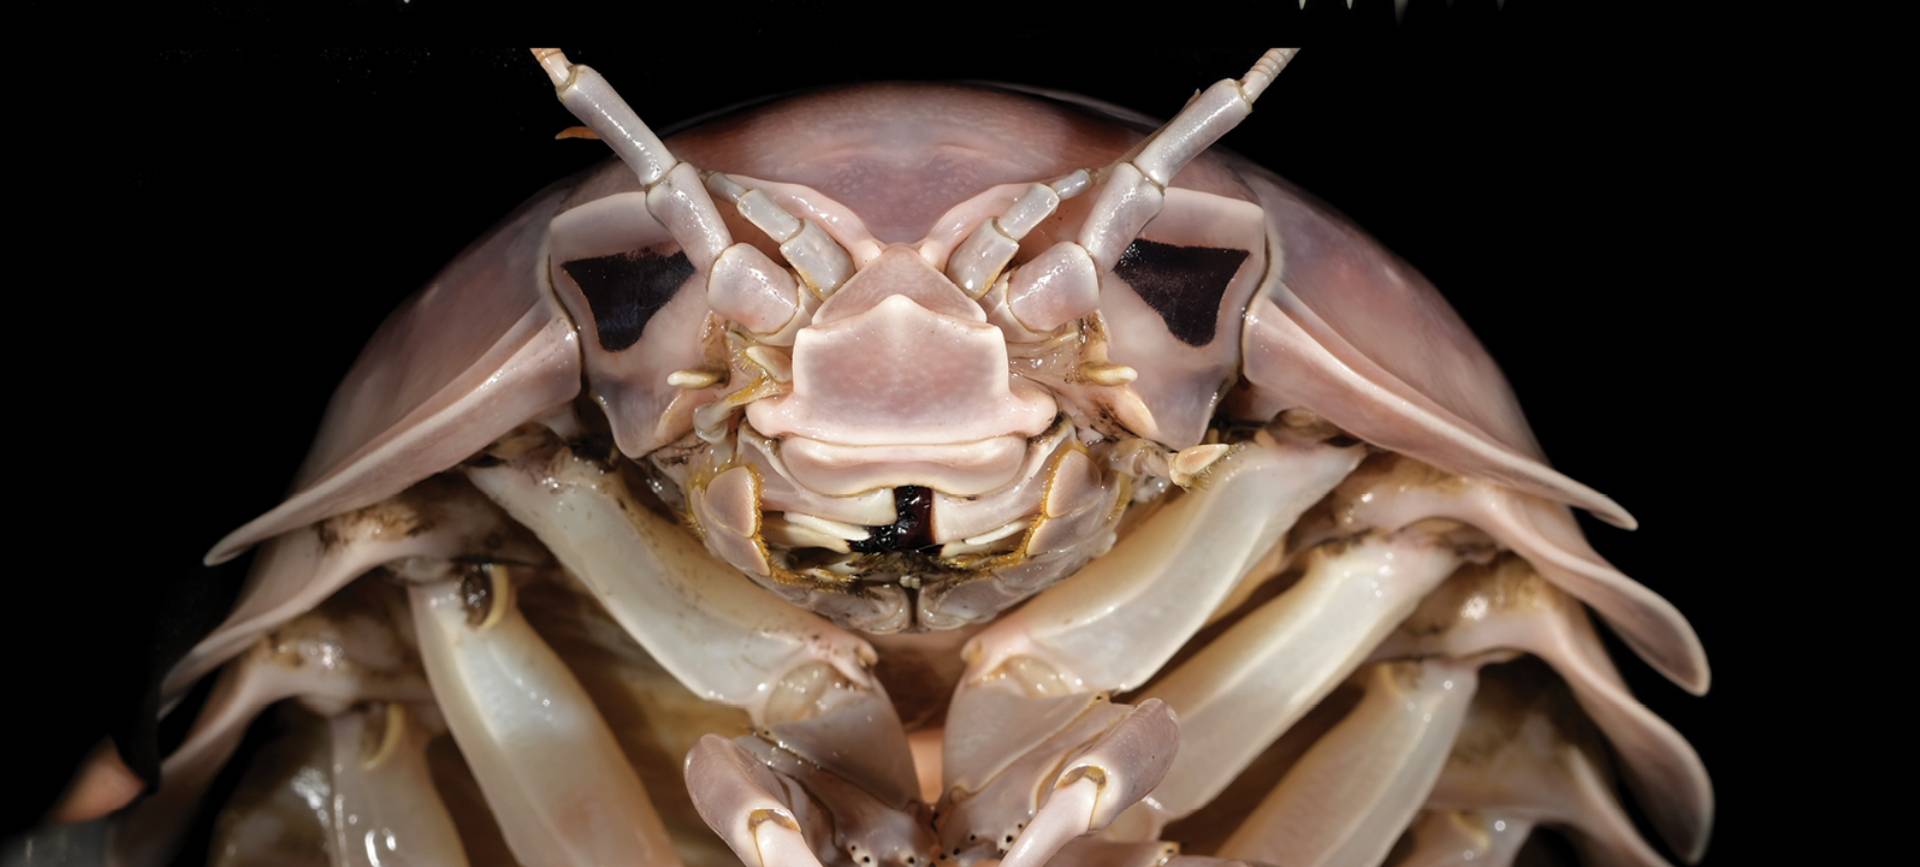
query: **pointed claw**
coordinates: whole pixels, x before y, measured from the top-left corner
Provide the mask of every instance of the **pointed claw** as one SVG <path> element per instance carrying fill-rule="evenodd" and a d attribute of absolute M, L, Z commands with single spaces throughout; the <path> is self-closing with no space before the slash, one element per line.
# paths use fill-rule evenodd
<path fill-rule="evenodd" d="M 906 734 L 894 706 L 882 690 L 861 688 L 844 680 L 832 667 L 817 662 L 791 673 L 774 689 L 776 697 L 769 701 L 766 723 L 772 740 L 783 750 L 788 751 L 894 808 L 903 808 L 917 799 L 918 783 Z"/>
<path fill-rule="evenodd" d="M 372 710 L 349 712 L 330 720 L 334 850 L 338 867 L 464 867 L 468 863 L 461 839 L 430 777 L 426 756 L 428 733 L 398 704 L 390 703 Z"/>
<path fill-rule="evenodd" d="M 784 677 L 767 704 L 767 728 L 762 736 L 742 737 L 734 743 L 789 782 L 798 784 L 831 818 L 832 845 L 860 864 L 903 865 L 930 864 L 938 846 L 927 828 L 912 756 L 895 707 L 882 690 L 860 688 L 844 680 L 829 666 L 816 662 Z"/>
<path fill-rule="evenodd" d="M 875 793 L 785 747 L 754 736 L 737 738 L 732 745 L 772 771 L 790 796 L 787 802 L 799 814 L 822 814 L 828 818 L 825 829 L 808 828 L 806 835 L 825 860 L 833 860 L 830 853 L 836 849 L 855 864 L 906 867 L 932 864 L 939 848 L 928 826 L 925 808 L 915 800 L 887 802 L 877 798 Z M 807 807 L 796 803 L 806 798 Z"/>
<path fill-rule="evenodd" d="M 686 781 L 697 810 L 710 826 L 749 867 L 819 867 L 821 862 L 807 842 L 806 826 L 818 840 L 826 834 L 824 818 L 804 806 L 796 810 L 794 784 L 784 780 L 736 745 L 716 735 L 706 735 L 696 744 L 686 760 Z"/>
<path fill-rule="evenodd" d="M 940 828 L 943 848 L 956 852 L 992 844 L 1007 852 L 1003 865 L 1039 867 L 1075 837 L 1102 828 L 1158 785 L 1170 766 L 1179 742 L 1179 728 L 1171 710 L 1162 702 L 1150 700 L 1135 708 L 1097 701 L 1063 729 L 1010 764 L 978 791 L 952 790 L 942 804 Z"/>
<path fill-rule="evenodd" d="M 1099 798 L 1099 783 L 1090 777 L 1082 777 L 1069 784 L 1055 787 L 1025 829 L 1021 831 L 1001 862 L 1001 867 L 1041 867 L 1067 843 L 1090 829 Z"/>

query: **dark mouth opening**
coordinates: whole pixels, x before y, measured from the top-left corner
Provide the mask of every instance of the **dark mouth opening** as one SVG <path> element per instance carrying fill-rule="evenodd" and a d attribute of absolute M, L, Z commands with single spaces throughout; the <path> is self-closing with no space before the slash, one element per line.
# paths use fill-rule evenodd
<path fill-rule="evenodd" d="M 854 551 L 867 554 L 898 552 L 922 553 L 931 555 L 937 553 L 938 546 L 934 543 L 931 524 L 932 492 L 925 486 L 900 486 L 893 489 L 896 519 L 893 524 L 882 526 L 868 526 L 869 539 L 849 542 L 849 547 Z"/>

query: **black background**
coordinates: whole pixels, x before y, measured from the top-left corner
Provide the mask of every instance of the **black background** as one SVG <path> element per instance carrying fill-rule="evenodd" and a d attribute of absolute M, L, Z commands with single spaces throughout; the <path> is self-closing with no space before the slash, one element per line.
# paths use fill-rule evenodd
<path fill-rule="evenodd" d="M 1717 670 L 1713 693 L 1696 700 L 1621 655 L 1635 693 L 1694 742 L 1716 780 L 1721 812 L 1709 864 L 1734 863 L 1739 841 L 1757 826 L 1767 782 L 1806 761 L 1790 751 L 1755 752 L 1746 713 L 1781 672 L 1765 654 L 1745 582 L 1776 578 L 1728 558 L 1729 535 L 1765 527 L 1742 492 L 1757 469 L 1734 446 L 1752 442 L 1756 401 L 1738 385 L 1757 351 L 1734 310 L 1746 287 L 1730 263 L 1765 241 L 1731 236 L 1739 150 L 1765 87 L 1739 52 L 1661 31 L 1623 42 L 1618 31 L 1462 0 L 1450 12 L 1422 3 L 1396 28 L 1389 3 L 1362 3 L 1354 15 L 1276 4 L 1271 29 L 1240 22 L 1191 37 L 1145 28 L 1093 34 L 1057 26 L 944 44 L 731 22 L 728 38 L 675 44 L 640 27 L 608 28 L 631 48 L 569 48 L 571 57 L 599 68 L 656 129 L 747 99 L 825 84 L 880 79 L 995 79 L 1074 91 L 1164 117 L 1196 88 L 1243 71 L 1270 42 L 1309 44 L 1225 146 L 1254 157 L 1347 215 L 1430 277 L 1502 364 L 1556 467 L 1616 498 L 1642 521 L 1636 534 L 1586 521 L 1597 549 L 1691 617 Z M 22 689 L 64 697 L 17 722 L 35 742 L 14 783 L 30 804 L 5 816 L 13 829 L 44 810 L 77 757 L 104 734 L 116 733 L 135 767 L 152 767 L 150 680 L 220 615 L 248 561 L 205 570 L 198 559 L 219 536 L 279 501 L 331 391 L 379 320 L 469 241 L 539 187 L 605 156 L 597 142 L 552 140 L 572 120 L 524 50 L 314 50 L 266 47 L 123 54 L 92 70 L 112 93 L 109 181 L 112 208 L 52 295 L 80 337 L 63 363 L 80 368 L 76 401 L 106 436 L 83 447 L 90 510 L 123 529 L 81 540 L 85 574 L 27 589 L 31 612 L 13 631 L 39 659 Z"/>

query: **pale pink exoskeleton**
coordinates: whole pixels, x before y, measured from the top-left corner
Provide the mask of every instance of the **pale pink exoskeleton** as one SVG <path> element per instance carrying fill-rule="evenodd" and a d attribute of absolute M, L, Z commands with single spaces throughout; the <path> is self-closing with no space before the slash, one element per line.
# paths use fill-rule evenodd
<path fill-rule="evenodd" d="M 1276 48 L 1157 125 L 1070 98 L 945 85 L 875 85 L 808 94 L 721 116 L 662 141 L 604 77 L 553 49 L 534 52 L 566 108 L 619 159 L 539 194 L 452 264 L 382 328 L 342 385 L 291 497 L 215 545 L 210 563 L 260 545 L 253 577 L 228 621 L 178 664 L 162 688 L 169 708 L 201 677 L 221 678 L 156 793 L 113 819 L 112 861 L 133 865 L 166 855 L 180 820 L 254 715 L 285 698 L 306 757 L 229 809 L 223 852 L 311 826 L 319 863 L 894 865 L 1437 864 L 1510 862 L 1536 827 L 1566 830 L 1597 863 L 1662 863 L 1623 816 L 1608 756 L 1676 861 L 1699 860 L 1711 828 L 1712 790 L 1692 748 L 1629 694 L 1600 644 L 1589 609 L 1657 670 L 1696 694 L 1710 681 L 1700 642 L 1674 607 L 1603 562 L 1582 539 L 1571 509 L 1631 528 L 1619 504 L 1548 467 L 1500 372 L 1432 287 L 1390 253 L 1253 163 L 1210 147 L 1255 110 L 1296 52 Z M 331 807 L 285 826 L 295 780 L 325 779 Z M 86 814 L 130 797 L 103 759 Z"/>

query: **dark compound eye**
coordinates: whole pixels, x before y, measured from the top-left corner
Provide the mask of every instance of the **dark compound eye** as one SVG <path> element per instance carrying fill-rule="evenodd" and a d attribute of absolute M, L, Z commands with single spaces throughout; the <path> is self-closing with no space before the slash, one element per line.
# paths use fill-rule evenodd
<path fill-rule="evenodd" d="M 622 351 L 638 341 L 648 321 L 673 298 L 678 289 L 692 276 L 694 269 L 683 252 L 666 255 L 644 250 L 566 262 L 561 267 L 583 291 L 594 318 L 600 346 L 610 352 Z"/>
<path fill-rule="evenodd" d="M 1115 267 L 1115 274 L 1130 285 L 1142 299 L 1157 312 L 1175 337 L 1188 345 L 1205 346 L 1213 341 L 1219 304 L 1230 281 L 1250 252 L 1238 249 L 1172 245 L 1136 238 L 1124 252 Z"/>

